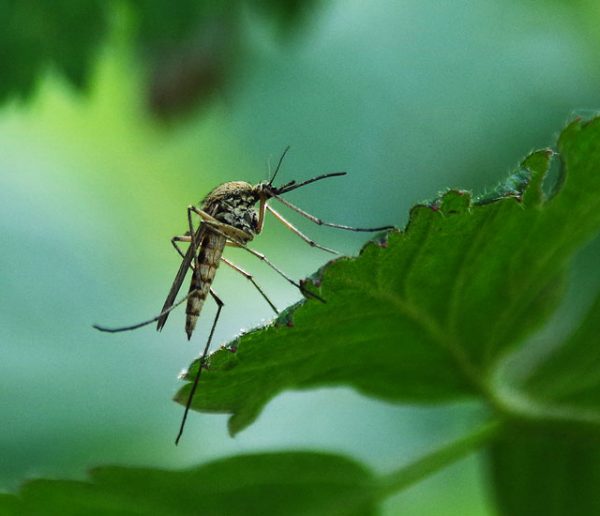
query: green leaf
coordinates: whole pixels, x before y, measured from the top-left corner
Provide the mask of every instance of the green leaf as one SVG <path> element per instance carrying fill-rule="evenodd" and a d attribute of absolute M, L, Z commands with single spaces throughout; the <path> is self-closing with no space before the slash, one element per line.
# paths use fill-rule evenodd
<path fill-rule="evenodd" d="M 164 80 L 152 85 L 162 97 L 152 101 L 164 103 L 160 106 L 164 111 L 189 109 L 192 104 L 187 97 L 208 96 L 221 83 L 221 77 L 234 66 L 234 57 L 241 47 L 240 41 L 244 36 L 242 27 L 239 22 L 240 12 L 247 7 L 244 3 L 227 1 L 205 2 L 186 0 L 171 2 L 164 0 L 130 0 L 124 3 L 113 3 L 96 0 L 54 0 L 50 2 L 25 2 L 18 0 L 2 0 L 0 4 L 0 18 L 2 25 L 0 32 L 0 69 L 3 73 L 0 83 L 0 103 L 14 96 L 26 99 L 34 92 L 39 82 L 49 70 L 59 71 L 74 87 L 81 89 L 88 84 L 95 66 L 96 59 L 114 27 L 113 22 L 118 19 L 132 22 L 136 29 L 138 54 L 143 55 L 157 74 L 169 74 L 170 87 Z M 279 23 L 288 32 L 315 1 L 286 0 L 277 2 L 251 1 L 253 10 L 260 10 Z"/>
<path fill-rule="evenodd" d="M 358 258 L 342 258 L 329 263 L 312 278 L 312 285 L 327 302 L 323 304 L 311 298 L 291 308 L 272 325 L 252 331 L 211 356 L 210 367 L 203 375 L 191 408 L 202 411 L 232 413 L 228 428 L 233 434 L 250 424 L 269 400 L 283 390 L 346 384 L 377 398 L 406 402 L 433 403 L 468 396 L 482 396 L 495 400 L 489 377 L 499 358 L 522 343 L 524 339 L 548 319 L 561 297 L 567 264 L 572 256 L 600 227 L 600 119 L 589 122 L 575 121 L 563 131 L 558 143 L 562 169 L 555 195 L 546 200 L 541 185 L 555 152 L 548 150 L 534 152 L 496 191 L 473 201 L 467 192 L 452 190 L 430 203 L 413 208 L 406 231 L 392 231 L 385 239 L 365 245 Z M 189 383 L 178 392 L 175 399 L 184 404 L 189 391 Z M 189 381 L 198 369 L 194 362 L 186 376 Z"/>
<path fill-rule="evenodd" d="M 510 407 L 516 417 L 533 422 L 562 427 L 576 425 L 578 432 L 600 432 L 600 292 L 588 312 L 574 332 L 563 343 L 549 342 L 544 356 L 515 363 L 515 357 L 510 357 L 500 370 L 499 381 L 505 384 L 498 389 L 498 401 Z"/>
<path fill-rule="evenodd" d="M 244 516 L 272 514 L 350 515 L 358 516 L 375 514 L 376 491 L 374 477 L 357 463 L 340 456 L 305 452 L 238 456 L 215 461 L 193 469 L 181 471 L 115 467 L 105 467 L 92 470 L 90 482 L 42 480 L 29 481 L 16 496 L 7 495 L 0 498 L 0 513 L 31 514 L 91 515 L 102 514 L 147 514 L 158 515 L 189 514 Z"/>
<path fill-rule="evenodd" d="M 9 494 L 5 493 L 0 493 L 0 509 L 3 515 L 6 516 L 18 515 L 20 507 L 20 502 L 18 498 L 14 495 Z"/>
<path fill-rule="evenodd" d="M 551 515 L 576 514 L 600 514 L 600 508 L 600 397 L 600 294 L 577 330 L 540 365 L 532 370 L 511 394 L 511 404 L 518 402 L 517 408 L 527 425 L 517 423 L 492 450 L 491 457 L 495 491 L 500 509 L 506 516 L 519 513 Z"/>
<path fill-rule="evenodd" d="M 226 516 L 263 514 L 364 516 L 375 514 L 382 499 L 412 485 L 432 473 L 472 453 L 495 438 L 500 428 L 498 422 L 491 420 L 467 435 L 447 444 L 407 465 L 385 475 L 375 476 L 358 463 L 339 455 L 311 452 L 262 453 L 221 459 L 189 470 L 171 471 L 143 468 L 104 467 L 93 470 L 89 481 L 36 480 L 26 483 L 16 495 L 0 494 L 0 513 L 4 515 L 45 514 L 77 515 L 82 514 L 145 514 L 158 515 L 185 514 L 222 515 Z"/>
<path fill-rule="evenodd" d="M 598 439 L 583 438 L 565 433 L 549 432 L 543 429 L 515 427 L 513 432 L 506 434 L 493 448 L 490 454 L 493 484 L 500 513 L 509 516 L 520 514 L 552 516 L 600 514 L 600 443 Z"/>
<path fill-rule="evenodd" d="M 586 410 L 594 413 L 600 425 L 600 293 L 581 325 L 564 344 L 548 357 L 548 359 L 537 368 L 526 381 L 523 387 L 532 398 L 567 410 L 571 409 L 575 411 Z"/>
<path fill-rule="evenodd" d="M 41 77 L 51 68 L 60 71 L 74 86 L 81 87 L 86 83 L 93 67 L 93 60 L 107 31 L 108 6 L 100 0 L 91 0 L 84 2 L 76 0 L 58 0 L 51 2 L 24 2 L 17 0 L 10 0 L 0 3 L 0 17 L 3 21 L 0 33 L 0 69 L 4 72 L 0 83 L 0 101 L 14 95 L 26 97 L 32 93 Z"/>

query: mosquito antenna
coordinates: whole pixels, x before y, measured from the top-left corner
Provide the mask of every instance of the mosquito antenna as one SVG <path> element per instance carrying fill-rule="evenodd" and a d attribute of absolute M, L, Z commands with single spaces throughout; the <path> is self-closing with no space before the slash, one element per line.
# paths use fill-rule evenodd
<path fill-rule="evenodd" d="M 190 296 L 199 291 L 196 289 L 189 292 L 188 294 L 173 305 L 156 316 L 146 321 L 132 325 L 123 327 L 112 328 L 106 327 L 99 325 L 94 324 L 93 328 L 103 332 L 115 333 L 120 332 L 134 330 L 139 328 L 150 324 L 158 320 L 165 315 L 169 313 L 188 299 Z"/>
<path fill-rule="evenodd" d="M 274 180 L 278 173 L 284 159 L 287 153 L 290 148 L 289 144 L 284 150 L 281 156 L 280 157 L 278 162 L 274 173 L 268 184 L 271 186 Z"/>
<path fill-rule="evenodd" d="M 283 187 L 273 189 L 274 193 L 278 195 L 289 192 L 296 189 L 301 187 L 326 178 L 334 177 L 343 176 L 347 174 L 346 172 L 332 172 L 315 177 L 300 183 L 293 181 L 282 186 Z"/>
<path fill-rule="evenodd" d="M 268 178 L 272 177 L 271 176 L 272 166 L 271 160 L 271 156 L 269 156 L 267 160 L 267 162 Z"/>

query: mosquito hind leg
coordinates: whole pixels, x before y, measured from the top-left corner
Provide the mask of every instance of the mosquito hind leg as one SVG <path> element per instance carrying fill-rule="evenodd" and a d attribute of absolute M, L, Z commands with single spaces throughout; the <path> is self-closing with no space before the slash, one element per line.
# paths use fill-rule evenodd
<path fill-rule="evenodd" d="M 177 436 L 175 440 L 177 446 L 182 436 L 188 415 L 200 378 L 202 371 L 205 366 L 208 353 L 217 323 L 222 309 L 224 305 L 223 301 L 217 295 L 211 287 L 210 293 L 217 305 L 217 310 L 206 344 L 198 361 L 198 370 L 194 378 L 193 384 L 187 399 L 186 405 Z"/>
<path fill-rule="evenodd" d="M 185 296 L 170 307 L 151 319 L 132 325 L 128 326 L 111 328 L 94 324 L 93 327 L 99 331 L 113 333 L 134 330 L 157 321 L 187 300 L 196 291 L 192 291 Z M 187 234 L 182 236 L 175 236 L 170 240 L 173 246 L 179 255 L 183 258 L 186 258 L 180 247 L 177 244 L 177 242 L 191 242 L 191 237 Z M 193 269 L 194 265 L 190 263 L 190 267 Z"/>
<path fill-rule="evenodd" d="M 238 272 L 251 282 L 253 285 L 273 310 L 275 314 L 279 314 L 279 311 L 259 285 L 255 282 L 253 275 L 252 275 L 240 267 L 236 265 L 229 260 L 221 256 L 221 260 L 226 264 L 233 269 Z"/>

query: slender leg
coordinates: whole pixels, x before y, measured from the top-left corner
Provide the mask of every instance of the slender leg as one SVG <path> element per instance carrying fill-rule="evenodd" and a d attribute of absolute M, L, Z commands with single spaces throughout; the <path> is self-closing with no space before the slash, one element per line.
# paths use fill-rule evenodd
<path fill-rule="evenodd" d="M 196 267 L 199 266 L 198 259 L 198 254 L 197 250 L 198 250 L 197 244 L 195 241 L 195 231 L 193 226 L 191 212 L 196 210 L 193 205 L 189 205 L 187 209 L 188 227 L 189 225 L 190 241 L 192 246 L 194 250 L 194 256 L 193 260 Z"/>
<path fill-rule="evenodd" d="M 244 231 L 219 221 L 207 213 L 190 205 L 188 209 L 200 216 L 205 223 L 210 223 L 210 227 L 217 228 L 221 231 L 215 231 L 219 234 L 228 238 L 233 241 L 237 241 L 243 243 L 252 239 L 252 236 Z"/>
<path fill-rule="evenodd" d="M 226 264 L 241 274 L 247 279 L 251 282 L 261 295 L 266 301 L 276 314 L 280 314 L 278 310 L 258 284 L 257 284 L 252 275 L 233 263 L 229 260 L 221 256 L 221 260 Z"/>
<path fill-rule="evenodd" d="M 221 256 L 221 260 L 233 269 L 242 274 L 245 278 L 249 280 L 267 302 L 276 314 L 280 314 L 278 310 L 268 297 L 261 287 L 257 284 L 252 275 L 233 263 L 229 260 Z M 172 244 L 180 256 L 184 257 L 184 254 L 180 248 L 177 244 L 177 242 L 191 242 L 191 239 L 189 235 L 183 236 L 176 236 L 171 239 Z"/>
<path fill-rule="evenodd" d="M 294 226 L 288 221 L 279 213 L 270 206 L 266 204 L 266 209 L 271 213 L 285 226 L 301 238 L 306 242 L 312 247 L 318 248 L 330 253 L 335 254 L 340 254 L 340 253 L 332 249 L 322 246 L 311 239 L 304 234 Z"/>
<path fill-rule="evenodd" d="M 133 330 L 152 323 L 158 320 L 163 316 L 169 313 L 188 299 L 192 292 L 189 292 L 188 294 L 170 307 L 151 319 L 140 323 L 129 326 L 114 328 L 110 328 L 98 325 L 93 325 L 94 328 L 100 331 L 112 333 Z M 182 258 L 186 258 L 181 249 L 177 244 L 177 242 L 192 242 L 192 237 L 188 235 L 183 236 L 176 236 L 171 239 L 172 244 L 175 249 Z M 190 265 L 193 269 L 193 264 Z"/>
<path fill-rule="evenodd" d="M 325 300 L 316 294 L 308 290 L 285 274 L 284 272 L 272 263 L 265 255 L 247 247 L 246 245 L 241 242 L 233 240 L 229 240 L 225 245 L 242 248 L 265 263 L 287 281 L 301 291 L 301 292 L 309 297 L 312 297 L 324 303 L 326 302 Z M 216 228 L 212 227 L 212 223 L 207 223 L 213 231 L 226 237 L 226 235 Z"/>
<path fill-rule="evenodd" d="M 204 349 L 198 361 L 198 370 L 196 374 L 188 397 L 178 433 L 175 442 L 176 446 L 177 445 L 182 435 L 190 408 L 198 385 L 201 374 L 206 362 L 206 359 L 217 323 L 224 303 L 211 288 L 210 293 L 217 304 L 217 311 Z"/>
<path fill-rule="evenodd" d="M 315 294 L 305 289 L 289 277 L 262 254 L 246 246 L 245 241 L 249 235 L 243 231 L 218 221 L 211 216 L 202 211 L 192 206 L 189 208 L 203 218 L 205 224 L 210 227 L 212 231 L 228 239 L 227 245 L 232 245 L 243 249 L 257 257 L 290 283 L 303 292 L 324 302 L 324 300 Z M 239 235 L 243 235 L 240 240 Z"/>
<path fill-rule="evenodd" d="M 308 219 L 317 224 L 340 229 L 359 232 L 373 232 L 394 229 L 394 226 L 385 226 L 373 228 L 357 228 L 344 225 L 325 222 L 322 220 L 310 214 L 281 197 L 275 194 L 271 195 L 283 204 Z"/>
<path fill-rule="evenodd" d="M 263 230 L 265 218 L 265 210 L 267 206 L 267 201 L 266 197 L 262 196 L 261 195 L 259 203 L 258 216 L 258 221 L 256 230 L 256 234 L 260 234 Z"/>
<path fill-rule="evenodd" d="M 183 258 L 185 258 L 185 255 L 181 249 L 177 244 L 177 242 L 184 242 L 191 243 L 192 241 L 192 237 L 188 235 L 183 235 L 185 236 L 175 236 L 171 239 L 171 243 L 179 255 Z"/>
<path fill-rule="evenodd" d="M 164 315 L 169 313 L 177 307 L 183 303 L 193 294 L 198 291 L 195 290 L 190 292 L 184 297 L 178 301 L 170 307 L 151 319 L 143 322 L 128 326 L 123 327 L 111 328 L 106 327 L 98 325 L 93 325 L 94 328 L 100 331 L 105 332 L 113 333 L 127 331 L 136 329 L 145 326 L 154 322 L 160 319 Z"/>

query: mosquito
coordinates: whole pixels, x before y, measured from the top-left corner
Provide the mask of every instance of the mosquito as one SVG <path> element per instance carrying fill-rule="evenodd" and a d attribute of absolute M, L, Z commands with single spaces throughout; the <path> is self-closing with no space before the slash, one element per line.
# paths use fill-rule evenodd
<path fill-rule="evenodd" d="M 199 358 L 197 371 L 186 404 L 175 443 L 179 444 L 203 368 L 207 367 L 208 352 L 224 303 L 211 287 L 221 261 L 249 280 L 273 311 L 278 314 L 278 310 L 251 274 L 239 267 L 223 256 L 224 248 L 228 246 L 241 248 L 258 258 L 306 296 L 325 302 L 322 298 L 291 278 L 261 253 L 247 246 L 263 229 L 266 212 L 270 213 L 282 224 L 311 246 L 333 254 L 338 253 L 313 241 L 268 204 L 270 200 L 274 199 L 316 224 L 355 232 L 374 232 L 393 229 L 393 225 L 373 228 L 359 228 L 326 222 L 310 214 L 286 200 L 282 195 L 323 179 L 345 175 L 347 172 L 334 172 L 321 175 L 301 182 L 291 181 L 278 187 L 272 186 L 290 147 L 286 147 L 279 159 L 275 171 L 269 180 L 253 185 L 243 181 L 226 182 L 213 189 L 200 204 L 200 208 L 190 204 L 187 209 L 188 230 L 184 235 L 174 236 L 171 240 L 172 245 L 181 257 L 182 261 L 160 313 L 151 319 L 134 325 L 114 328 L 94 325 L 100 331 L 112 333 L 133 330 L 157 322 L 157 331 L 162 330 L 171 311 L 187 301 L 185 330 L 189 341 L 192 336 L 205 301 L 210 294 L 218 307 L 205 345 Z M 187 295 L 175 301 L 190 268 L 192 276 Z M 200 220 L 198 227 L 194 229 L 193 218 L 195 214 Z M 179 243 L 190 244 L 184 254 Z"/>

